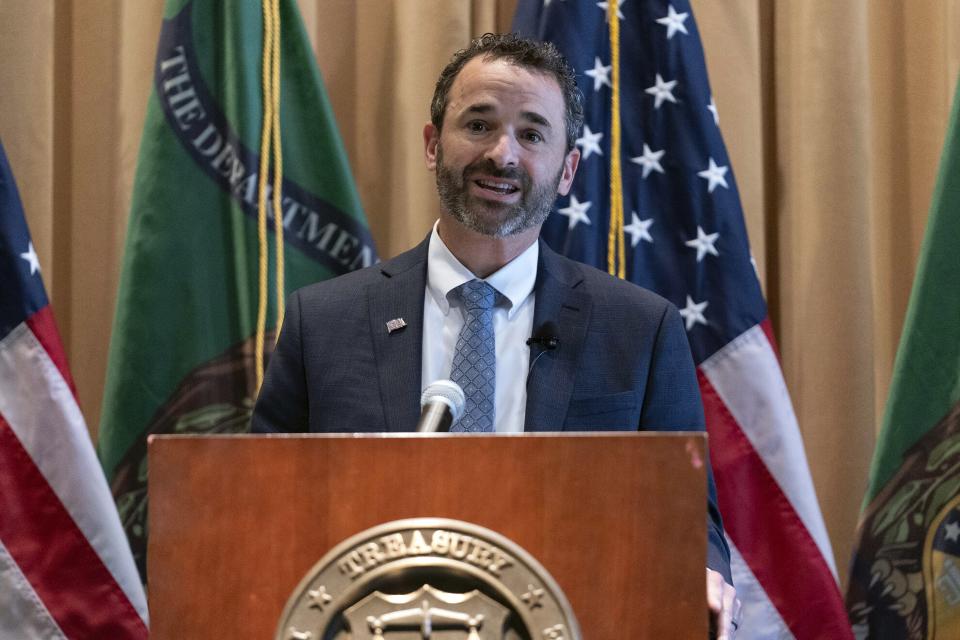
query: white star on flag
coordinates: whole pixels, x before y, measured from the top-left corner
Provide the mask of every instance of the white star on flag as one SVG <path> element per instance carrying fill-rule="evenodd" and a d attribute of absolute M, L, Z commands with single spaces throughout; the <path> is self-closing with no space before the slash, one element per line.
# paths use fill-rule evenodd
<path fill-rule="evenodd" d="M 591 222 L 585 212 L 590 208 L 592 203 L 589 201 L 581 203 L 577 200 L 576 196 L 571 194 L 570 200 L 570 204 L 566 207 L 558 209 L 558 213 L 569 218 L 569 223 L 568 228 L 572 231 L 579 221 L 589 225 Z"/>
<path fill-rule="evenodd" d="M 945 525 L 946 532 L 945 536 L 946 540 L 948 540 L 956 542 L 960 541 L 960 525 L 956 522 L 952 522 Z"/>
<path fill-rule="evenodd" d="M 22 253 L 18 256 L 28 262 L 30 270 L 30 274 L 33 275 L 40 270 L 39 261 L 32 242 L 28 242 L 28 251 Z"/>
<path fill-rule="evenodd" d="M 706 108 L 712 113 L 715 124 L 719 127 L 719 114 L 713 97 L 711 96 L 710 102 Z"/>
<path fill-rule="evenodd" d="M 605 1 L 597 2 L 597 6 L 603 10 L 605 14 L 609 14 L 609 2 Z M 620 20 L 624 19 L 624 16 L 620 8 L 623 4 L 625 0 L 617 0 L 617 15 Z"/>
<path fill-rule="evenodd" d="M 588 125 L 584 124 L 584 131 L 583 136 L 577 139 L 575 143 L 583 148 L 583 160 L 588 159 L 594 152 L 601 156 L 603 155 L 599 142 L 603 136 L 603 132 L 592 133 Z"/>
<path fill-rule="evenodd" d="M 686 298 L 686 307 L 679 310 L 680 315 L 686 320 L 686 330 L 689 331 L 698 323 L 707 325 L 706 319 L 703 313 L 704 309 L 708 306 L 708 302 L 704 301 L 699 303 L 694 303 L 689 294 Z"/>
<path fill-rule="evenodd" d="M 720 256 L 714 245 L 720 234 L 716 233 L 707 234 L 698 224 L 697 229 L 697 238 L 685 242 L 685 246 L 696 248 L 697 252 L 697 262 L 701 262 L 707 253 L 716 256 Z"/>
<path fill-rule="evenodd" d="M 602 85 L 611 86 L 609 75 L 613 66 L 604 66 L 599 57 L 595 57 L 595 63 L 593 69 L 585 71 L 585 74 L 593 79 L 594 83 L 594 92 L 599 91 Z"/>
<path fill-rule="evenodd" d="M 684 23 L 689 14 L 687 13 L 678 13 L 672 5 L 668 5 L 668 16 L 656 20 L 656 22 L 667 27 L 667 38 L 671 39 L 678 31 L 688 36 Z"/>
<path fill-rule="evenodd" d="M 709 160 L 709 168 L 703 171 L 697 173 L 698 176 L 708 180 L 708 192 L 712 193 L 718 184 L 725 188 L 729 188 L 724 176 L 728 171 L 728 166 L 718 166 L 712 157 Z"/>
<path fill-rule="evenodd" d="M 665 153 L 666 150 L 652 151 L 647 144 L 643 144 L 643 155 L 637 157 L 631 158 L 631 162 L 643 166 L 642 176 L 645 180 L 652 170 L 661 173 L 665 173 L 659 161 Z"/>
<path fill-rule="evenodd" d="M 630 224 L 624 227 L 624 232 L 630 234 L 631 238 L 631 245 L 634 249 L 641 239 L 653 243 L 653 239 L 648 230 L 653 223 L 653 218 L 642 220 L 637 216 L 636 212 L 631 211 L 632 220 Z"/>
<path fill-rule="evenodd" d="M 659 109 L 665 99 L 673 103 L 677 103 L 677 99 L 673 96 L 672 91 L 677 84 L 677 80 L 668 81 L 664 81 L 659 72 L 656 76 L 656 81 L 655 85 L 649 88 L 645 89 L 645 93 L 655 96 L 655 108 Z"/>

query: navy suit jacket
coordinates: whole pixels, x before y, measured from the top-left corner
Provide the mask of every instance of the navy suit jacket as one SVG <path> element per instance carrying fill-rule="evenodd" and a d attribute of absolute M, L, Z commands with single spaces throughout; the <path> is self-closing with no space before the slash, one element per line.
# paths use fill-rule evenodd
<path fill-rule="evenodd" d="M 420 414 L 421 351 L 428 240 L 413 249 L 383 263 L 301 289 L 290 296 L 281 335 L 271 359 L 252 419 L 253 432 L 398 432 L 414 430 Z M 535 293 L 534 328 L 552 320 L 557 326 L 560 346 L 538 358 L 528 381 L 524 431 L 704 430 L 704 416 L 692 357 L 678 310 L 666 300 L 635 285 L 559 255 L 541 242 Z M 712 476 L 708 479 L 708 566 L 722 573 L 730 583 L 729 550 L 724 540 Z M 390 334 L 385 323 L 399 317 L 407 326 Z"/>

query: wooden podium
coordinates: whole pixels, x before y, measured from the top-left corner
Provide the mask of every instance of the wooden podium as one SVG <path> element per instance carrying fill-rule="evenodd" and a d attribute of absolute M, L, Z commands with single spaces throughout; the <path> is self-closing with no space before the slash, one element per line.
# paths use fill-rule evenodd
<path fill-rule="evenodd" d="M 623 638 L 707 638 L 704 569 L 706 565 L 706 456 L 704 434 L 586 433 L 582 434 L 433 435 L 158 436 L 149 443 L 149 534 L 148 561 L 151 637 L 157 640 L 193 638 L 272 638 L 286 602 L 303 577 L 332 547 L 364 530 L 393 520 L 429 517 L 452 518 L 489 528 L 521 546 L 549 572 L 567 597 L 585 640 L 617 640 Z"/>

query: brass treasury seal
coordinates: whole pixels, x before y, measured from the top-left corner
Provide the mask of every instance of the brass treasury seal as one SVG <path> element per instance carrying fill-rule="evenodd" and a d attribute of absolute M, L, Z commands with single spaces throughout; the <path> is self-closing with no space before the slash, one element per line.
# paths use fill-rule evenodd
<path fill-rule="evenodd" d="M 579 628 L 567 600 L 549 573 L 528 553 L 504 536 L 476 525 L 452 519 L 426 518 L 395 521 L 376 526 L 348 539 L 326 554 L 308 573 L 291 595 L 280 619 L 275 638 L 283 640 L 580 640 Z"/>

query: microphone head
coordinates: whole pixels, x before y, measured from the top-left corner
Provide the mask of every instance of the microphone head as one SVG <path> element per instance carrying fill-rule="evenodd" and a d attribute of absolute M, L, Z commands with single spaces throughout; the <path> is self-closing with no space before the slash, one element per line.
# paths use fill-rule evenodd
<path fill-rule="evenodd" d="M 538 334 L 541 336 L 548 348 L 552 349 L 557 347 L 560 341 L 559 334 L 559 328 L 556 322 L 552 320 L 548 320 L 542 325 Z"/>
<path fill-rule="evenodd" d="M 421 396 L 421 408 L 434 401 L 440 401 L 446 404 L 450 409 L 454 424 L 462 417 L 465 406 L 465 395 L 460 386 L 450 380 L 441 379 L 431 383 L 423 392 Z"/>
<path fill-rule="evenodd" d="M 549 320 L 538 327 L 532 336 L 525 342 L 529 346 L 538 345 L 547 350 L 554 350 L 560 346 L 559 327 L 555 321 Z"/>

